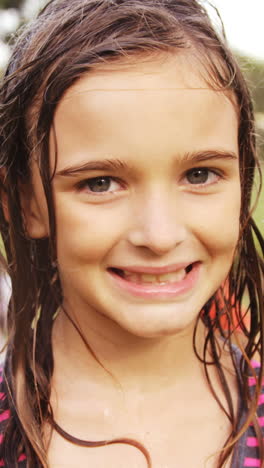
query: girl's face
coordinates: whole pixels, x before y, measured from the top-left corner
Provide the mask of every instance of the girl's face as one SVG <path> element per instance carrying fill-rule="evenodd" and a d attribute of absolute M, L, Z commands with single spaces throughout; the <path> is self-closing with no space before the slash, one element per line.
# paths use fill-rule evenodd
<path fill-rule="evenodd" d="M 57 233 L 57 250 L 59 270 L 63 288 L 65 305 L 87 321 L 100 316 L 100 323 L 112 321 L 131 334 L 146 337 L 173 334 L 190 328 L 202 307 L 226 278 L 230 269 L 239 235 L 240 189 L 238 150 L 238 121 L 235 107 L 227 93 L 217 92 L 208 87 L 184 55 L 180 55 L 151 62 L 139 61 L 130 66 L 107 66 L 84 76 L 65 94 L 57 109 L 54 120 L 58 157 L 54 186 Z M 37 175 L 35 170 L 35 213 L 29 223 L 34 237 L 48 234 L 45 202 L 37 182 Z M 54 133 L 51 137 L 51 159 L 55 160 Z"/>

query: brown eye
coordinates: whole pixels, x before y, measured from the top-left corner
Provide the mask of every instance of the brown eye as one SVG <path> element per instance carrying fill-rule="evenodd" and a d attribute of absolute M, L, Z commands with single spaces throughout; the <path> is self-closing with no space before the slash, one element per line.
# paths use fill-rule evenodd
<path fill-rule="evenodd" d="M 191 184 L 205 184 L 207 181 L 208 183 L 209 173 L 210 172 L 208 169 L 204 168 L 196 168 L 187 172 L 186 177 L 187 181 Z"/>

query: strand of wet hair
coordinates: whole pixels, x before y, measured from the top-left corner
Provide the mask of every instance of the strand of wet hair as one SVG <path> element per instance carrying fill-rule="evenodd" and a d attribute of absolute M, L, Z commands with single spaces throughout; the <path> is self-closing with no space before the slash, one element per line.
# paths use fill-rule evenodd
<path fill-rule="evenodd" d="M 148 468 L 152 468 L 152 463 L 150 455 L 147 449 L 139 442 L 133 439 L 127 438 L 117 438 L 110 440 L 95 441 L 91 441 L 80 439 L 70 434 L 60 427 L 57 422 L 53 419 L 51 423 L 53 427 L 59 435 L 69 442 L 75 445 L 83 447 L 91 448 L 102 447 L 117 444 L 126 444 L 134 447 L 138 449 L 144 456 L 147 462 Z"/>

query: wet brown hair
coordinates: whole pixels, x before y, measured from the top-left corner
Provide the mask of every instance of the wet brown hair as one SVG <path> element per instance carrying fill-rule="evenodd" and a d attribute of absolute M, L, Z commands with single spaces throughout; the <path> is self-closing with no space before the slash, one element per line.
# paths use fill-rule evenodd
<path fill-rule="evenodd" d="M 223 450 L 219 452 L 218 468 L 223 467 L 233 451 L 235 443 L 253 419 L 259 440 L 262 467 L 264 459 L 260 429 L 254 415 L 260 390 L 260 384 L 253 393 L 249 391 L 248 374 L 252 371 L 250 361 L 257 352 L 261 358 L 260 379 L 263 374 L 263 303 L 262 299 L 263 263 L 259 254 L 264 250 L 263 239 L 251 216 L 250 203 L 255 170 L 259 165 L 256 154 L 253 110 L 248 88 L 236 62 L 225 42 L 215 31 L 204 8 L 195 0 L 57 0 L 52 0 L 42 11 L 36 20 L 22 30 L 14 46 L 13 53 L 0 89 L 0 162 L 2 170 L 2 190 L 1 231 L 6 253 L 7 269 L 12 281 L 12 296 L 8 312 L 8 332 L 9 338 L 4 373 L 8 396 L 2 407 L 11 409 L 11 417 L 6 425 L 4 440 L 0 447 L 0 458 L 4 458 L 8 467 L 16 468 L 19 453 L 26 452 L 28 468 L 47 467 L 46 448 L 43 441 L 43 424 L 53 419 L 50 404 L 50 383 L 53 371 L 53 359 L 51 335 L 54 314 L 61 303 L 62 295 L 59 279 L 56 274 L 56 233 L 52 189 L 52 178 L 49 165 L 49 136 L 56 108 L 65 91 L 81 77 L 100 64 L 131 57 L 147 57 L 159 53 L 176 53 L 183 50 L 189 50 L 198 62 L 207 82 L 213 89 L 230 89 L 235 98 L 239 119 L 238 132 L 242 202 L 240 221 L 240 236 L 236 257 L 228 278 L 229 291 L 226 297 L 220 289 L 203 308 L 198 319 L 203 321 L 207 328 L 203 356 L 197 356 L 204 364 L 205 373 L 214 395 L 218 399 L 217 392 L 212 386 L 208 372 L 208 360 L 214 362 L 226 400 L 228 410 L 222 407 L 231 423 L 232 429 Z M 31 176 L 30 167 L 33 156 L 38 163 L 49 211 L 50 238 L 37 240 L 29 239 L 25 228 L 20 198 L 21 186 L 30 184 Z M 233 358 L 239 395 L 244 402 L 245 413 L 236 413 L 218 350 L 216 334 L 222 335 Z M 245 337 L 240 344 L 242 358 L 237 362 L 233 351 L 234 321 L 232 309 Z M 227 319 L 227 329 L 223 329 L 221 319 L 224 314 Z M 248 299 L 248 308 L 242 312 L 242 300 Z M 213 303 L 217 312 L 213 318 L 209 312 Z M 246 326 L 244 317 L 250 313 L 250 325 Z"/>

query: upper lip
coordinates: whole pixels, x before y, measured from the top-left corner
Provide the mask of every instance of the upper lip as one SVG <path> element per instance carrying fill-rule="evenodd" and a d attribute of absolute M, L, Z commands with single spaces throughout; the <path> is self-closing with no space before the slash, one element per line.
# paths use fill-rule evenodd
<path fill-rule="evenodd" d="M 186 268 L 195 262 L 185 262 L 183 263 L 179 263 L 160 267 L 144 266 L 139 266 L 135 265 L 131 266 L 114 266 L 110 267 L 115 269 L 127 271 L 133 273 L 160 275 L 173 272 L 177 272 L 178 271 Z"/>

